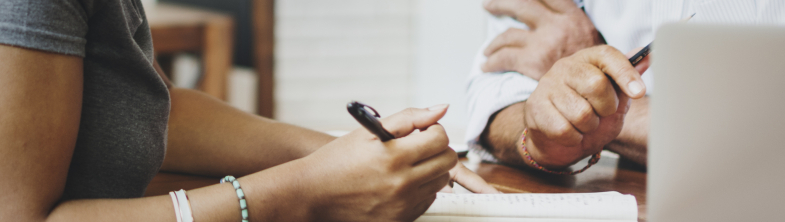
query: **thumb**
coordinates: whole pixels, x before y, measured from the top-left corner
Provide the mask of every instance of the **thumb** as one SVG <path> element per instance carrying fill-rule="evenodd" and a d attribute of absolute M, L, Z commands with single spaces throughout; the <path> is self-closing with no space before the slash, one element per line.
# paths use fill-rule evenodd
<path fill-rule="evenodd" d="M 425 129 L 434 124 L 445 115 L 449 104 L 442 104 L 424 109 L 416 108 L 408 108 L 389 117 L 381 119 L 381 122 L 384 128 L 388 131 L 396 138 L 404 137 L 412 132 L 416 129 Z"/>

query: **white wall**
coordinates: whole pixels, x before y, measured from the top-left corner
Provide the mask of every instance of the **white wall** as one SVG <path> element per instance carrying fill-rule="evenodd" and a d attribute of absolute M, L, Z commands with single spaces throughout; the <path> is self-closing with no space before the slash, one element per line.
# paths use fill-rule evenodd
<path fill-rule="evenodd" d="M 346 113 L 345 104 L 354 99 L 374 106 L 384 117 L 408 107 L 426 107 L 437 104 L 450 103 L 451 109 L 441 123 L 445 125 L 453 141 L 458 141 L 464 131 L 466 119 L 464 90 L 466 77 L 473 58 L 485 35 L 485 19 L 480 0 L 278 0 L 276 4 L 277 21 L 276 28 L 276 112 L 278 120 L 320 130 L 352 129 L 360 126 Z"/>
<path fill-rule="evenodd" d="M 462 141 L 468 118 L 466 112 L 465 81 L 471 67 L 474 58 L 484 40 L 485 34 L 486 14 L 481 5 L 482 0 L 418 0 L 416 6 L 414 52 L 413 63 L 412 84 L 415 93 L 412 97 L 412 105 L 418 107 L 425 107 L 448 102 L 451 106 L 447 114 L 440 122 L 447 130 L 450 135 L 452 142 Z"/>

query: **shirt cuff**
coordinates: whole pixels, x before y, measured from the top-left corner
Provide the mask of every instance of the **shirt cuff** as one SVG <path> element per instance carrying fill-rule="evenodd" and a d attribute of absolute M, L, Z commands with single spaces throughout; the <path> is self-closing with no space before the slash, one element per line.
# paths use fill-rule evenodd
<path fill-rule="evenodd" d="M 466 132 L 466 142 L 470 149 L 476 152 L 483 150 L 479 138 L 488 123 L 490 116 L 502 109 L 513 104 L 526 100 L 537 86 L 538 82 L 531 78 L 516 72 L 507 72 L 503 73 L 487 73 L 474 76 L 470 79 L 470 83 L 468 89 L 469 124 Z M 488 158 L 482 158 L 486 161 L 496 161 Z M 492 157 L 492 155 L 481 155 L 480 156 L 488 156 Z"/>

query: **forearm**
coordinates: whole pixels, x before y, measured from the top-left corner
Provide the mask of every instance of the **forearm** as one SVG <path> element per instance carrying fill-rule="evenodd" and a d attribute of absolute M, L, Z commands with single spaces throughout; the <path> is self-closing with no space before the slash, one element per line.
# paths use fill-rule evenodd
<path fill-rule="evenodd" d="M 245 193 L 251 221 L 306 221 L 311 219 L 308 199 L 296 196 L 303 192 L 296 190 L 304 187 L 302 178 L 293 172 L 300 171 L 299 163 L 291 163 L 282 165 L 238 179 Z M 171 222 L 176 221 L 172 199 L 167 195 L 128 199 L 90 199 L 65 201 L 56 206 L 43 221 L 59 222 L 82 221 L 86 222 L 95 221 L 139 221 L 154 222 L 161 221 Z M 195 221 L 241 221 L 239 202 L 234 189 L 230 184 L 217 184 L 187 191 L 188 198 L 191 206 L 193 216 Z"/>
<path fill-rule="evenodd" d="M 207 95 L 197 91 L 185 89 L 171 88 L 170 93 L 172 103 L 169 122 L 167 153 L 161 170 L 203 175 L 222 176 L 228 174 L 239 176 L 248 174 L 306 156 L 335 138 L 326 134 L 279 122 L 243 112 Z"/>
<path fill-rule="evenodd" d="M 489 119 L 489 123 L 481 135 L 480 140 L 483 146 L 491 152 L 497 159 L 506 164 L 518 166 L 527 166 L 521 154 L 518 149 L 520 140 L 520 135 L 525 128 L 524 115 L 525 102 L 519 102 L 502 109 Z"/>
<path fill-rule="evenodd" d="M 647 164 L 647 148 L 649 128 L 650 123 L 649 116 L 649 97 L 644 97 L 640 99 L 633 100 L 630 109 L 626 115 L 623 127 L 621 132 L 615 140 L 605 146 L 605 148 L 620 154 L 621 156 L 644 166 Z"/>

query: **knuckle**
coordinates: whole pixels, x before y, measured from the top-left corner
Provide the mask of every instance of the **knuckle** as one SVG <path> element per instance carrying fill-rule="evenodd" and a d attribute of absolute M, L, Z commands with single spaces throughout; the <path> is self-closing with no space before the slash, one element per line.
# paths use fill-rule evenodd
<path fill-rule="evenodd" d="M 395 155 L 388 155 L 388 157 L 384 160 L 388 164 L 386 164 L 385 172 L 391 174 L 397 171 L 400 167 L 401 166 L 407 163 L 407 155 L 404 155 L 403 152 L 399 152 Z"/>
<path fill-rule="evenodd" d="M 389 187 L 386 189 L 391 192 L 392 196 L 401 196 L 406 195 L 409 182 L 403 179 L 394 179 L 396 180 L 392 180 L 389 184 Z"/>
<path fill-rule="evenodd" d="M 508 43 L 515 39 L 515 34 L 517 33 L 517 29 L 513 28 L 510 28 L 498 35 L 497 39 L 504 44 L 504 43 Z"/>
<path fill-rule="evenodd" d="M 437 144 L 438 145 L 445 146 L 449 144 L 449 139 L 445 132 L 443 127 L 440 125 L 435 125 L 430 127 L 437 127 L 435 128 L 439 130 L 439 133 L 436 134 L 433 142 Z"/>
<path fill-rule="evenodd" d="M 635 68 L 630 65 L 626 65 L 621 67 L 620 67 L 617 73 L 620 74 L 617 78 L 617 82 L 625 83 L 633 80 L 636 78 L 634 77 L 637 73 L 637 69 L 636 71 Z"/>
<path fill-rule="evenodd" d="M 395 174 L 401 164 L 402 162 L 403 164 L 405 158 L 401 155 L 388 155 L 377 160 L 382 163 L 380 169 L 381 173 L 385 175 L 391 175 Z"/>
<path fill-rule="evenodd" d="M 571 63 L 572 63 L 571 58 L 567 57 L 565 58 L 559 59 L 555 61 L 551 69 L 551 70 L 556 69 L 563 69 L 569 67 L 570 67 Z"/>
<path fill-rule="evenodd" d="M 585 82 L 587 89 L 587 93 L 586 97 L 600 97 L 605 93 L 608 82 L 609 83 L 607 78 L 603 75 L 593 75 L 586 78 Z"/>
<path fill-rule="evenodd" d="M 404 109 L 401 113 L 405 116 L 407 117 L 411 117 L 415 116 L 417 109 L 415 108 L 410 108 L 412 107 Z"/>
<path fill-rule="evenodd" d="M 572 132 L 572 126 L 568 123 L 563 123 L 559 124 L 556 124 L 553 131 L 551 135 L 552 139 L 561 140 L 565 140 L 569 138 L 571 136 Z"/>
<path fill-rule="evenodd" d="M 450 149 L 447 149 L 446 151 L 449 158 L 449 160 L 447 163 L 448 166 L 447 171 L 449 171 L 454 166 L 458 163 L 458 157 L 454 150 Z"/>
<path fill-rule="evenodd" d="M 501 50 L 500 50 L 497 56 L 497 58 L 505 70 L 509 70 L 512 66 L 513 68 L 517 62 L 518 58 L 518 55 L 513 50 L 507 49 L 503 49 Z"/>
<path fill-rule="evenodd" d="M 591 120 L 594 115 L 594 110 L 590 105 L 581 103 L 583 104 L 579 104 L 576 108 L 578 116 L 577 115 L 578 121 L 580 124 L 586 123 L 590 120 Z"/>
<path fill-rule="evenodd" d="M 612 55 L 619 52 L 614 47 L 607 45 L 600 45 L 595 47 L 597 49 L 597 53 L 602 56 L 604 57 Z"/>
<path fill-rule="evenodd" d="M 584 133 L 594 130 L 597 126 L 599 122 L 599 118 L 595 114 L 594 110 L 589 104 L 585 104 L 578 107 L 578 114 L 577 121 L 576 125 L 579 125 Z"/>

